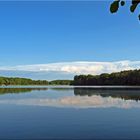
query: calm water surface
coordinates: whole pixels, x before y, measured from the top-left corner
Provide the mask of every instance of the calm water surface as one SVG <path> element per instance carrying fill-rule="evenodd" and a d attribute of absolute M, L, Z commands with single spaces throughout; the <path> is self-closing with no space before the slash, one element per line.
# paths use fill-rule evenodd
<path fill-rule="evenodd" d="M 91 87 L 5 87 L 0 87 L 0 139 L 65 139 L 140 139 L 140 88 L 125 88 L 119 87 L 115 88 Z"/>

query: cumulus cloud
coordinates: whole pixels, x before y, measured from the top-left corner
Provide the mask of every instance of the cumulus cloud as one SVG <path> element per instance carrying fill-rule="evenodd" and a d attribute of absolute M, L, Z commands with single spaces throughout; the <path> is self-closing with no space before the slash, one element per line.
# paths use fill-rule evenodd
<path fill-rule="evenodd" d="M 91 96 L 69 96 L 58 98 L 40 98 L 22 99 L 17 99 L 19 100 L 13 99 L 4 99 L 0 100 L 0 104 L 10 104 L 23 105 L 40 106 L 49 106 L 54 107 L 71 108 L 82 108 L 80 109 L 89 108 L 108 108 L 112 107 L 119 108 L 127 109 L 132 108 L 140 108 L 140 102 L 137 102 L 133 100 L 124 100 L 120 98 L 107 97 L 103 97 L 98 95 L 95 95 Z"/>
<path fill-rule="evenodd" d="M 17 71 L 21 71 L 38 72 L 47 72 L 51 71 L 51 72 L 55 71 L 68 73 L 79 74 L 96 74 L 107 73 L 116 72 L 124 70 L 136 69 L 140 69 L 140 61 L 130 61 L 126 60 L 126 61 L 106 62 L 93 62 L 83 61 L 71 62 L 53 63 L 44 64 L 26 65 L 21 65 L 10 67 L 7 66 L 3 67 L 1 65 L 0 70 Z"/>

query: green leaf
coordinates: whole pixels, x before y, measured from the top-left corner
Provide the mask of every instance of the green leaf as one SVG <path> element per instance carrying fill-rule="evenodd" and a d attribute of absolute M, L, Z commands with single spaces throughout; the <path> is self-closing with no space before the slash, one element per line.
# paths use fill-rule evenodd
<path fill-rule="evenodd" d="M 124 6 L 125 4 L 125 2 L 123 1 L 121 1 L 121 6 Z"/>
<path fill-rule="evenodd" d="M 133 12 L 134 12 L 138 4 L 139 3 L 137 3 L 133 4 L 130 8 L 130 11 Z"/>
<path fill-rule="evenodd" d="M 118 11 L 119 5 L 120 0 L 117 0 L 113 2 L 110 7 L 110 12 L 112 13 L 116 13 Z"/>

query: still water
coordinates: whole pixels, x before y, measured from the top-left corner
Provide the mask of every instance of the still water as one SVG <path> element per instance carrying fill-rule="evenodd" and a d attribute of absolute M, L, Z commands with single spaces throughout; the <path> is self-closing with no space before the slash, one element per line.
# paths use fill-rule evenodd
<path fill-rule="evenodd" d="M 100 87 L 5 87 L 1 87 L 0 90 L 0 139 L 65 139 L 128 139 L 140 139 L 140 88 L 119 87 L 115 88 L 111 87 L 106 88 Z"/>

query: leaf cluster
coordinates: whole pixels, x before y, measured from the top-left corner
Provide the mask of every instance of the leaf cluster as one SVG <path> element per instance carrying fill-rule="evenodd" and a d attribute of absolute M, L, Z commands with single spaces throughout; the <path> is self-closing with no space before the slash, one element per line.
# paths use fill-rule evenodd
<path fill-rule="evenodd" d="M 125 5 L 125 1 L 123 0 L 116 0 L 112 2 L 110 6 L 110 12 L 112 13 L 116 13 L 118 10 L 120 6 L 124 6 Z M 130 10 L 133 14 L 134 13 L 140 3 L 140 0 L 131 0 Z M 138 17 L 140 21 L 140 13 L 138 16 Z"/>

